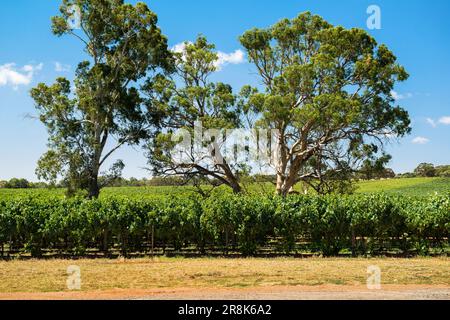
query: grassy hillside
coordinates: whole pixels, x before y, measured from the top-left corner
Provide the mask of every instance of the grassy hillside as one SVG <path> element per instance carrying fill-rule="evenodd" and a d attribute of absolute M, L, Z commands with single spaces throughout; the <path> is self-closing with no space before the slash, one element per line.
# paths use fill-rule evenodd
<path fill-rule="evenodd" d="M 450 178 L 410 178 L 406 179 L 397 179 L 373 181 L 364 181 L 358 183 L 357 193 L 371 193 L 384 192 L 390 194 L 399 194 L 413 196 L 425 196 L 436 193 L 441 193 L 450 192 Z M 103 190 L 101 196 L 103 197 L 111 195 L 148 196 L 157 195 L 191 193 L 195 189 L 191 187 L 121 187 L 119 188 L 107 188 Z M 14 190 L 10 189 L 0 189 L 0 197 L 12 197 L 37 194 L 42 195 L 48 195 L 50 194 L 64 196 L 64 189 L 18 189 Z M 247 191 L 251 193 L 262 193 L 273 194 L 273 185 L 269 184 L 263 184 L 261 185 L 254 185 L 246 186 Z M 224 188 L 224 191 L 229 189 Z"/>
<path fill-rule="evenodd" d="M 367 181 L 359 183 L 358 193 L 369 193 L 382 192 L 415 196 L 426 196 L 437 192 L 439 193 L 450 192 L 450 178 L 410 178 L 406 179 L 398 179 L 375 181 Z"/>

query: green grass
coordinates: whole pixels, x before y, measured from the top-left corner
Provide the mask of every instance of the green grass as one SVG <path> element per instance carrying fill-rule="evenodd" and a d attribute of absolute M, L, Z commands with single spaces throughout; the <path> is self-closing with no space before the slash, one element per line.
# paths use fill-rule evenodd
<path fill-rule="evenodd" d="M 402 179 L 398 179 L 367 181 L 359 182 L 356 192 L 365 194 L 370 193 L 384 192 L 388 194 L 398 194 L 410 196 L 427 196 L 436 193 L 443 193 L 450 192 L 450 178 L 406 178 Z M 195 188 L 186 186 L 180 187 L 130 187 L 106 188 L 101 192 L 101 197 L 105 197 L 113 195 L 134 196 L 140 196 L 145 197 L 149 196 L 183 194 L 188 194 L 194 192 Z M 20 190 L 4 189 L 0 189 L 0 198 L 19 197 L 30 195 L 55 195 L 64 197 L 64 189 L 24 189 Z M 251 193 L 266 193 L 271 194 L 275 191 L 273 185 L 269 184 L 247 185 L 246 190 Z M 223 187 L 223 191 L 228 192 L 227 188 Z"/>
<path fill-rule="evenodd" d="M 115 188 L 107 188 L 103 189 L 101 193 L 101 197 L 107 197 L 112 195 L 135 196 L 149 196 L 173 194 L 179 194 L 192 193 L 194 190 L 190 187 L 119 187 Z M 65 193 L 65 189 L 0 189 L 0 198 L 22 197 L 27 196 L 51 196 L 49 195 L 64 197 Z"/>
<path fill-rule="evenodd" d="M 188 259 L 168 258 L 122 260 L 101 260 L 83 259 L 74 261 L 62 260 L 26 260 L 0 261 L 0 293 L 11 293 L 26 292 L 30 293 L 67 292 L 67 267 L 72 264 L 79 266 L 82 271 L 82 292 L 95 292 L 118 289 L 151 290 L 166 289 L 171 290 L 191 288 L 196 290 L 234 288 L 248 288 L 301 285 L 306 286 L 328 285 L 353 286 L 366 285 L 368 265 L 378 265 L 383 271 L 383 285 L 420 285 L 448 287 L 450 274 L 450 258 L 441 258 L 417 258 L 405 260 L 386 258 L 365 259 L 361 258 L 348 259 L 336 258 L 314 258 L 306 259 L 284 258 L 269 259 L 251 258 L 246 259 L 204 258 Z"/>
<path fill-rule="evenodd" d="M 410 178 L 406 179 L 397 179 L 374 181 L 370 181 L 360 182 L 356 193 L 370 193 L 383 192 L 391 194 L 397 194 L 413 196 L 425 196 L 437 193 L 441 193 L 450 192 L 450 178 Z"/>

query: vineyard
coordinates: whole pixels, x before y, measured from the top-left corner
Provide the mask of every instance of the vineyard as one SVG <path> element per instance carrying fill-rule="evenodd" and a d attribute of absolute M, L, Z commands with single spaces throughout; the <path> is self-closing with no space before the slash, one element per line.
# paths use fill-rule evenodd
<path fill-rule="evenodd" d="M 442 0 L 408 4 L 366 4 L 353 1 L 268 1 L 262 6 L 253 0 L 235 2 L 92 0 L 19 1 L 20 5 L 4 5 L 3 59 L 0 63 L 0 125 L 3 129 L 0 164 L 0 300 L 175 300 L 174 308 L 166 304 L 161 310 L 170 318 L 255 317 L 255 306 L 268 306 L 272 310 L 263 315 L 277 318 L 288 309 L 271 303 L 280 300 L 431 300 L 450 299 L 450 169 L 448 144 L 450 115 L 444 103 L 450 101 L 448 86 L 450 82 L 449 45 L 443 40 L 450 35 L 443 13 L 450 11 L 449 2 Z M 208 307 L 207 300 L 235 302 Z"/>
<path fill-rule="evenodd" d="M 219 255 L 236 254 L 245 256 L 266 255 L 317 254 L 326 256 L 353 255 L 419 254 L 423 255 L 448 253 L 450 228 L 450 193 L 419 198 L 414 197 L 378 194 L 343 196 L 294 196 L 286 198 L 263 195 L 236 196 L 225 194 L 218 194 L 205 200 L 192 194 L 139 196 L 107 195 L 97 200 L 69 199 L 49 194 L 18 197 L 3 197 L 0 201 L 0 241 L 2 258 L 17 255 L 30 255 L 35 258 L 50 255 L 86 256 L 93 255 L 109 256 L 116 254 L 124 255 L 173 254 Z"/>

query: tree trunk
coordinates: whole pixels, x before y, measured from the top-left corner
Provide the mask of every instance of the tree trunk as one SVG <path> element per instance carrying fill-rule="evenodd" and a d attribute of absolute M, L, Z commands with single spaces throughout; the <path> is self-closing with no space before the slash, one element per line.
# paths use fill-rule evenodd
<path fill-rule="evenodd" d="M 283 194 L 284 177 L 279 171 L 277 174 L 276 190 L 276 194 L 280 196 Z"/>
<path fill-rule="evenodd" d="M 230 185 L 233 190 L 234 194 L 240 194 L 242 192 L 242 188 L 239 183 L 238 184 L 237 180 L 236 180 L 232 179 L 234 180 L 230 182 Z"/>
<path fill-rule="evenodd" d="M 95 135 L 96 146 L 94 155 L 91 161 L 91 168 L 89 180 L 88 191 L 88 199 L 96 199 L 99 197 L 100 191 L 98 180 L 100 170 L 102 154 L 106 144 L 109 134 L 107 129 L 104 130 L 100 125 L 96 130 Z M 103 132 L 103 137 L 101 136 Z"/>
<path fill-rule="evenodd" d="M 92 177 L 89 182 L 88 198 L 91 199 L 97 199 L 99 196 L 100 192 L 100 188 L 98 182 L 98 177 Z"/>
<path fill-rule="evenodd" d="M 276 185 L 276 194 L 280 196 L 285 196 L 284 188 L 286 180 L 287 162 L 287 157 L 284 138 L 282 134 L 278 137 L 277 146 L 277 154 L 275 159 L 276 163 L 276 174 L 277 178 Z"/>
<path fill-rule="evenodd" d="M 297 177 L 299 170 L 296 170 L 296 168 L 290 168 L 288 177 L 285 180 L 283 185 L 282 186 L 281 191 L 281 195 L 285 197 L 286 196 L 294 192 L 294 187 L 297 181 Z"/>
<path fill-rule="evenodd" d="M 276 193 L 277 195 L 285 197 L 295 192 L 294 188 L 298 180 L 297 181 L 297 176 L 299 172 L 300 171 L 295 168 L 289 168 L 288 173 L 287 171 L 287 176 L 277 174 L 277 182 Z"/>
<path fill-rule="evenodd" d="M 239 183 L 238 179 L 231 169 L 226 161 L 222 156 L 223 162 L 223 164 L 219 166 L 223 169 L 228 184 L 233 190 L 234 194 L 238 194 L 242 192 L 242 188 L 240 184 Z"/>

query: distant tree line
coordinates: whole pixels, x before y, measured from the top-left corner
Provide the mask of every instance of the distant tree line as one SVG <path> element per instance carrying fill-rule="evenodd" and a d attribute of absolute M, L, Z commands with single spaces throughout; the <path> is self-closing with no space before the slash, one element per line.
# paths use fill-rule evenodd
<path fill-rule="evenodd" d="M 396 174 L 393 169 L 385 167 L 386 161 L 390 161 L 390 157 L 386 157 L 384 161 L 379 159 L 373 162 L 366 162 L 359 171 L 355 171 L 353 175 L 353 180 L 371 180 L 401 178 L 428 177 L 437 177 L 450 178 L 450 165 L 440 165 L 436 166 L 430 163 L 422 163 L 412 172 L 400 174 Z M 193 180 L 188 177 L 172 176 L 167 177 L 138 178 L 132 177 L 128 179 L 121 177 L 116 179 L 108 184 L 109 187 L 134 187 L 157 186 L 195 186 L 205 184 L 220 184 L 220 182 L 212 180 L 206 181 Z M 40 182 L 31 182 L 23 178 L 13 178 L 8 181 L 0 180 L 0 188 L 13 189 L 18 189 L 47 188 L 51 187 L 58 188 L 68 188 L 68 182 L 63 180 L 55 184 Z M 240 178 L 241 182 L 245 184 L 258 183 L 276 183 L 276 175 L 263 175 L 257 174 L 255 175 L 247 175 Z M 109 178 L 101 176 L 98 181 L 101 183 Z"/>
<path fill-rule="evenodd" d="M 400 177 L 406 178 L 419 177 L 450 177 L 450 165 L 445 165 L 435 166 L 434 164 L 428 163 L 421 163 L 413 172 L 397 175 Z"/>
<path fill-rule="evenodd" d="M 13 178 L 8 181 L 4 181 L 0 180 L 0 188 L 17 189 L 39 188 L 44 188 L 48 186 L 45 182 L 40 182 L 34 183 L 22 178 Z"/>
<path fill-rule="evenodd" d="M 180 177 L 166 177 L 142 178 L 140 179 L 132 177 L 128 179 L 121 177 L 116 179 L 108 184 L 109 187 L 134 187 L 157 186 L 171 186 L 190 185 L 194 185 L 194 182 L 188 180 L 188 179 Z M 35 182 L 31 182 L 23 178 L 13 178 L 8 181 L 0 180 L 0 188 L 9 189 L 26 189 L 49 188 L 69 188 L 69 182 L 65 180 L 60 181 L 56 183 Z M 98 178 L 100 183 L 104 182 L 108 178 L 102 176 Z"/>

